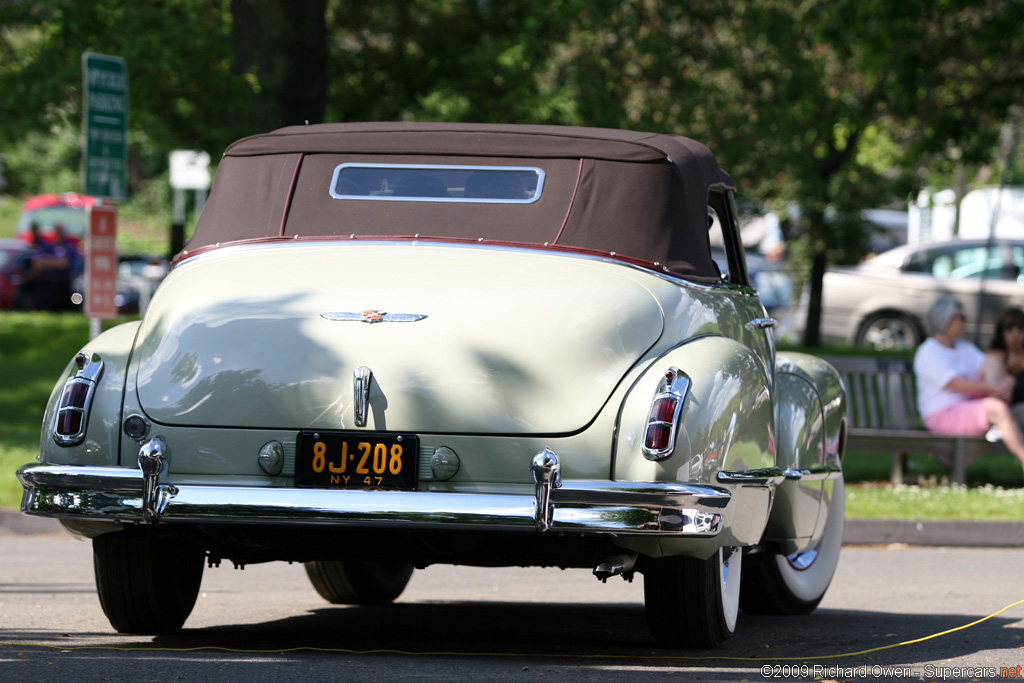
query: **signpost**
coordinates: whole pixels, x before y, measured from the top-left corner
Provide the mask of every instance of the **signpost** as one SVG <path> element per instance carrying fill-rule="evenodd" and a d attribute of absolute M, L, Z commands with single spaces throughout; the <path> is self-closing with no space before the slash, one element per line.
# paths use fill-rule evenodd
<path fill-rule="evenodd" d="M 83 128 L 84 132 L 82 186 L 83 194 L 103 199 L 118 201 L 125 199 L 127 172 L 127 136 L 129 105 L 127 68 L 125 60 L 119 57 L 86 52 L 82 56 L 83 92 Z M 85 313 L 90 320 L 90 338 L 100 335 L 101 320 L 114 318 L 117 314 L 117 290 L 118 260 L 116 239 L 117 231 L 117 207 L 101 201 L 89 209 L 85 270 L 86 290 Z"/>
<path fill-rule="evenodd" d="M 100 320 L 115 318 L 118 312 L 116 303 L 118 270 L 117 235 L 117 207 L 110 204 L 96 204 L 88 210 L 88 232 L 86 242 L 86 289 L 85 312 L 90 321 L 91 339 L 99 335 Z"/>
<path fill-rule="evenodd" d="M 192 150 L 175 150 L 170 153 L 170 183 L 174 192 L 174 218 L 172 223 L 170 253 L 172 257 L 183 248 L 186 216 L 186 190 L 195 190 L 195 213 L 197 220 L 205 203 L 207 190 L 211 183 L 209 168 L 210 158 L 207 152 Z"/>
<path fill-rule="evenodd" d="M 87 52 L 82 54 L 83 70 L 83 125 L 85 138 L 83 148 L 83 194 L 119 201 L 125 199 L 127 156 L 127 133 L 129 106 L 127 66 L 123 58 Z"/>

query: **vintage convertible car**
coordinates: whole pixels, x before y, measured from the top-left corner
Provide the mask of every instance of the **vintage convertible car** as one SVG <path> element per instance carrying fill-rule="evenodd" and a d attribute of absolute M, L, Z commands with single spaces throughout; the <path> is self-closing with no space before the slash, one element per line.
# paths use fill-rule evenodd
<path fill-rule="evenodd" d="M 45 413 L 40 461 L 20 468 L 24 513 L 55 517 L 73 534 L 92 540 L 99 600 L 115 630 L 152 635 L 180 629 L 194 605 L 205 564 L 302 561 L 317 592 L 332 603 L 381 604 L 397 598 L 415 569 L 438 563 L 496 566 L 587 567 L 600 579 L 643 575 L 648 620 L 654 639 L 667 646 L 713 648 L 733 633 L 739 610 L 807 614 L 822 600 L 838 560 L 844 516 L 845 393 L 834 369 L 810 355 L 775 353 L 773 326 L 748 278 L 738 234 L 733 184 L 706 147 L 690 139 L 639 132 L 544 126 L 379 123 L 296 126 L 240 140 L 226 150 L 194 236 L 154 296 L 143 320 L 115 327 L 93 340 L 70 362 Z M 711 237 L 726 248 L 718 263 L 711 257 Z"/>

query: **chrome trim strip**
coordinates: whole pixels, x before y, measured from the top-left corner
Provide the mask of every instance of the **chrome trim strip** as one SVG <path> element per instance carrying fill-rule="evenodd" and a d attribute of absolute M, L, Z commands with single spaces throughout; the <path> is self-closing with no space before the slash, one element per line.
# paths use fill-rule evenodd
<path fill-rule="evenodd" d="M 752 332 L 761 329 L 770 329 L 776 327 L 778 324 L 778 320 L 770 317 L 763 318 L 756 318 L 748 322 L 744 325 L 745 329 Z"/>
<path fill-rule="evenodd" d="M 784 472 L 786 479 L 805 481 L 817 481 L 836 478 L 842 471 L 840 466 L 836 465 L 827 465 L 812 468 L 792 469 L 788 469 Z"/>
<path fill-rule="evenodd" d="M 342 524 L 360 526 L 436 529 L 477 528 L 537 533 L 538 503 L 533 494 L 464 493 L 301 489 L 278 487 L 176 485 L 165 489 L 160 499 L 160 523 Z M 720 487 L 693 484 L 572 480 L 550 490 L 549 531 L 585 534 L 614 534 L 711 537 L 723 530 L 732 498 L 729 491 Z M 17 471 L 24 488 L 22 511 L 31 515 L 99 520 L 145 521 L 144 473 L 138 469 L 61 465 L 30 464 Z"/>
<path fill-rule="evenodd" d="M 786 473 L 780 468 L 776 467 L 759 469 L 735 471 L 719 471 L 716 478 L 718 482 L 725 484 L 758 485 L 779 485 L 787 478 Z"/>

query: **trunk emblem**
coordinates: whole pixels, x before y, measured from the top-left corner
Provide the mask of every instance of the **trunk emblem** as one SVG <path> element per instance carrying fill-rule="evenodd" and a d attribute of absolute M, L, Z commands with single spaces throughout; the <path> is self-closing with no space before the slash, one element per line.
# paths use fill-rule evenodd
<path fill-rule="evenodd" d="M 419 321 L 429 316 L 425 314 L 393 313 L 388 313 L 382 310 L 373 309 L 370 309 L 359 312 L 326 312 L 319 314 L 323 319 L 334 321 L 354 321 L 367 323 L 394 322 L 404 323 Z"/>

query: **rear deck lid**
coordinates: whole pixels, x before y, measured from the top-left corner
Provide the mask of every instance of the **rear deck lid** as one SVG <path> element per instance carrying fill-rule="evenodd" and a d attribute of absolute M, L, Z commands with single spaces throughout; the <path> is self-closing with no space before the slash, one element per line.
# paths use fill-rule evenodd
<path fill-rule="evenodd" d="M 169 425 L 250 428 L 355 429 L 354 375 L 359 367 L 372 373 L 366 429 L 426 433 L 506 434 L 562 434 L 582 429 L 594 418 L 624 375 L 661 336 L 663 321 L 660 305 L 627 267 L 601 261 L 521 250 L 428 245 L 318 243 L 227 248 L 185 261 L 171 272 L 154 298 L 142 326 L 137 354 L 137 392 L 145 412 L 155 421 Z"/>

